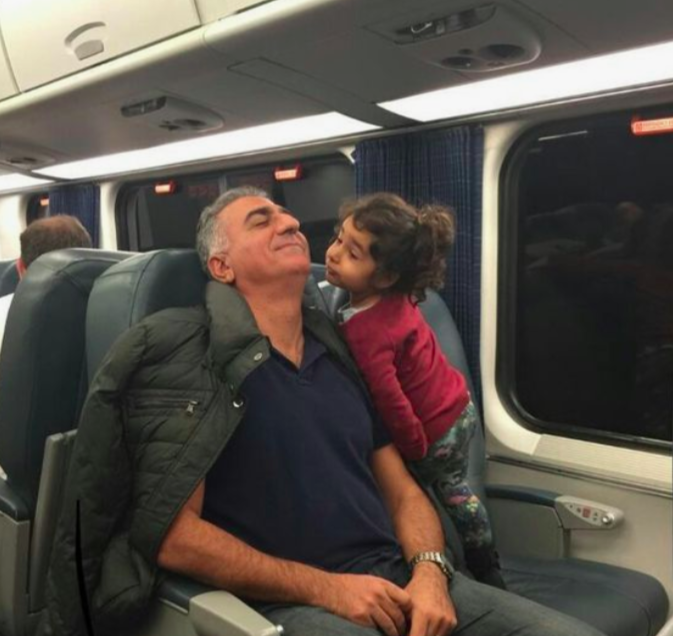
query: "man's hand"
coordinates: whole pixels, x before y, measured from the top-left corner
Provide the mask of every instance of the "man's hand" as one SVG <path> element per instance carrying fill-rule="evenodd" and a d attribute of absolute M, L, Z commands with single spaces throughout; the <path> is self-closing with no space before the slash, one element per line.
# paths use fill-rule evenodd
<path fill-rule="evenodd" d="M 407 615 L 411 612 L 412 604 L 409 594 L 393 583 L 375 576 L 350 574 L 332 574 L 321 588 L 320 597 L 316 603 L 333 613 L 362 626 L 378 628 L 387 636 L 405 636 L 407 632 Z"/>
<path fill-rule="evenodd" d="M 457 619 L 455 609 L 449 595 L 446 577 L 434 563 L 419 563 L 414 568 L 413 576 L 406 589 L 412 600 L 413 605 L 411 613 L 411 629 L 408 636 L 447 636 L 452 633 L 457 625 Z"/>

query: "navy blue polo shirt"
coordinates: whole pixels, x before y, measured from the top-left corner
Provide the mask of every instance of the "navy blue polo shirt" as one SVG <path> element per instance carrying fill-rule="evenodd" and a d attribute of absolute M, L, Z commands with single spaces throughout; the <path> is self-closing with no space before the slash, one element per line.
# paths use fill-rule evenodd
<path fill-rule="evenodd" d="M 366 572 L 376 562 L 393 558 L 400 554 L 390 518 L 370 468 L 372 451 L 390 442 L 380 423 L 373 419 L 361 389 L 329 355 L 321 343 L 306 333 L 304 358 L 299 369 L 277 351 L 247 377 L 241 388 L 247 410 L 236 431 L 207 476 L 203 517 L 265 553 L 333 571 Z"/>

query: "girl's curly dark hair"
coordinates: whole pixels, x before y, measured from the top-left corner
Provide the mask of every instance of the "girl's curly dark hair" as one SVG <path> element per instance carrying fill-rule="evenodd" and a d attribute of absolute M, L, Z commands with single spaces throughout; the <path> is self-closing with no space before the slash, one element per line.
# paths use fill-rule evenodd
<path fill-rule="evenodd" d="M 347 202 L 341 206 L 339 213 L 340 225 L 349 217 L 357 229 L 369 232 L 372 236 L 370 252 L 377 265 L 376 273 L 380 275 L 389 274 L 397 275 L 398 279 L 387 292 L 408 294 L 420 302 L 425 299 L 426 288 L 440 289 L 444 284 L 447 251 L 455 239 L 455 216 L 451 208 L 439 205 L 428 205 L 417 209 L 396 195 L 388 193 L 377 193 Z"/>

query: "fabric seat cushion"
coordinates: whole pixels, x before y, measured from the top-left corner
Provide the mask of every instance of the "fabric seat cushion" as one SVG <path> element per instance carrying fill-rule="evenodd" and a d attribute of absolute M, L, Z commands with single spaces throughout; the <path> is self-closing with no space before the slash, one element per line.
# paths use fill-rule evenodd
<path fill-rule="evenodd" d="M 619 567 L 600 563 L 570 558 L 550 560 L 504 557 L 502 561 L 504 578 L 510 590 L 524 597 L 584 621 L 610 636 L 654 636 L 665 621 L 668 609 L 668 600 L 660 583 L 649 575 Z"/>

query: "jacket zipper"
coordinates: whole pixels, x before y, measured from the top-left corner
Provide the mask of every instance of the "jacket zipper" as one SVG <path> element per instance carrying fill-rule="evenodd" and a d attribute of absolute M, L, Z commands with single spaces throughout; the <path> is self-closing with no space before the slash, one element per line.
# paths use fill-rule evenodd
<path fill-rule="evenodd" d="M 187 400 L 180 398 L 166 398 L 164 399 L 159 399 L 141 402 L 134 401 L 133 406 L 135 409 L 140 410 L 156 408 L 162 408 L 174 406 L 185 406 L 185 412 L 190 416 L 195 414 L 195 409 L 201 403 L 196 400 Z"/>

